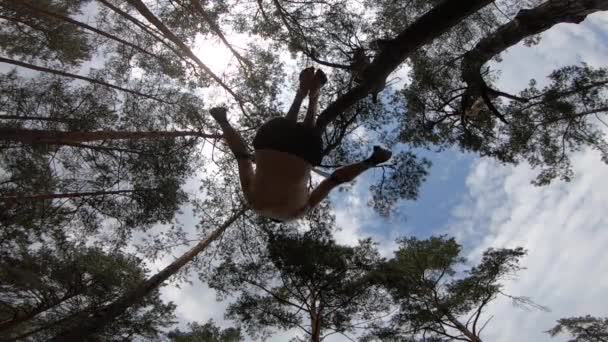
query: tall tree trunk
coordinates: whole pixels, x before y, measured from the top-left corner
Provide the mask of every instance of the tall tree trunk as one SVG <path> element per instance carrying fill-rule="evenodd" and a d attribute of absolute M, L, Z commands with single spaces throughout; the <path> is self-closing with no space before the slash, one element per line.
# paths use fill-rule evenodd
<path fill-rule="evenodd" d="M 241 108 L 245 112 L 243 107 L 244 103 L 242 99 L 225 83 L 195 55 L 189 47 L 183 42 L 151 12 L 147 6 L 140 0 L 125 0 L 130 4 L 137 9 L 137 11 L 160 31 L 181 50 L 183 54 L 195 62 L 198 67 L 200 68 L 210 77 L 229 93 L 237 102 Z"/>
<path fill-rule="evenodd" d="M 321 319 L 320 314 L 314 314 L 313 313 L 314 317 L 311 322 L 311 327 L 312 331 L 311 340 L 313 342 L 320 342 L 321 340 Z"/>
<path fill-rule="evenodd" d="M 28 116 L 8 115 L 0 115 L 0 120 L 9 120 L 32 121 L 44 121 L 48 122 L 67 123 L 74 122 L 78 119 L 62 118 L 41 117 L 37 116 Z"/>
<path fill-rule="evenodd" d="M 376 87 L 384 82 L 388 76 L 414 52 L 424 45 L 430 42 L 475 12 L 494 1 L 495 0 L 471 0 L 467 1 L 457 0 L 445 0 L 420 18 L 402 32 L 394 39 L 388 42 L 366 71 L 365 81 L 348 92 L 329 105 L 320 115 L 317 121 L 317 129 L 321 131 L 339 115 L 360 100 L 364 98 Z"/>
<path fill-rule="evenodd" d="M 177 104 L 159 98 L 151 95 L 139 92 L 134 90 L 128 89 L 115 85 L 96 79 L 66 72 L 62 71 L 39 66 L 27 63 L 20 61 L 0 57 L 0 63 L 5 63 L 14 65 L 37 71 L 49 73 L 65 77 L 76 79 L 84 80 L 84 81 L 100 85 L 139 96 L 157 101 L 163 103 L 171 105 Z"/>
<path fill-rule="evenodd" d="M 187 59 L 182 56 L 177 50 L 162 38 L 160 37 L 158 32 L 154 32 L 153 29 L 147 26 L 136 18 L 105 0 L 96 0 L 119 15 L 128 20 L 140 28 L 140 29 L 156 39 L 160 43 L 174 53 L 175 55 L 194 69 L 194 65 Z"/>
<path fill-rule="evenodd" d="M 560 23 L 581 23 L 589 14 L 608 9 L 608 0 L 548 0 L 548 1 L 532 9 L 520 11 L 512 21 L 500 27 L 497 31 L 481 40 L 474 49 L 466 53 L 462 65 L 462 75 L 463 79 L 471 89 L 469 91 L 471 98 L 476 98 L 483 89 L 484 83 L 481 74 L 481 67 L 495 56 L 520 42 L 527 37 L 543 32 Z"/>
<path fill-rule="evenodd" d="M 28 144 L 54 144 L 58 145 L 67 144 L 74 144 L 86 142 L 110 140 L 127 140 L 156 139 L 185 137 L 191 136 L 205 138 L 221 138 L 221 135 L 206 134 L 194 131 L 164 131 L 142 132 L 101 131 L 85 132 L 68 132 L 41 130 L 0 128 L 0 140 L 6 140 L 15 141 Z"/>
<path fill-rule="evenodd" d="M 191 261 L 200 253 L 204 250 L 215 240 L 221 236 L 224 231 L 246 211 L 246 208 L 242 208 L 207 237 L 162 270 L 139 285 L 118 299 L 101 312 L 98 312 L 88 319 L 84 321 L 77 327 L 71 330 L 64 331 L 48 341 L 50 342 L 78 342 L 82 341 L 91 334 L 102 329 L 123 313 L 130 307 L 139 302 L 146 296 L 159 287 L 163 282 L 176 273 L 185 265 Z"/>
<path fill-rule="evenodd" d="M 135 190 L 117 190 L 115 191 L 106 191 L 86 192 L 64 193 L 53 193 L 30 195 L 25 195 L 17 194 L 0 197 L 0 201 L 7 201 L 30 200 L 46 200 L 55 199 L 70 198 L 89 197 L 109 195 L 115 195 L 126 194 L 135 192 Z"/>

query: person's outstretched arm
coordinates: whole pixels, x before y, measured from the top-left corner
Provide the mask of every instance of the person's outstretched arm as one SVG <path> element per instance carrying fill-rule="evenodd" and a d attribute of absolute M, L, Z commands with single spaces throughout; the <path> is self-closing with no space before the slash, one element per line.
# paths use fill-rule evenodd
<path fill-rule="evenodd" d="M 374 146 L 374 151 L 370 157 L 363 161 L 342 167 L 334 171 L 331 176 L 320 183 L 313 191 L 310 196 L 307 206 L 307 208 L 312 208 L 319 204 L 333 189 L 341 184 L 349 182 L 353 180 L 367 170 L 387 161 L 391 158 L 392 154 L 390 151 L 383 149 L 378 146 Z"/>
<path fill-rule="evenodd" d="M 313 67 L 309 67 L 301 71 L 299 78 L 299 86 L 293 101 L 288 112 L 285 117 L 286 119 L 295 123 L 297 121 L 300 108 L 304 99 L 308 94 L 312 84 L 314 80 L 315 72 Z"/>
<path fill-rule="evenodd" d="M 223 132 L 224 139 L 237 160 L 239 172 L 240 181 L 243 193 L 247 201 L 251 204 L 252 196 L 252 184 L 254 176 L 253 168 L 250 154 L 245 143 L 239 133 L 228 122 L 226 114 L 227 110 L 221 107 L 217 107 L 210 110 L 210 114 L 220 126 Z"/>

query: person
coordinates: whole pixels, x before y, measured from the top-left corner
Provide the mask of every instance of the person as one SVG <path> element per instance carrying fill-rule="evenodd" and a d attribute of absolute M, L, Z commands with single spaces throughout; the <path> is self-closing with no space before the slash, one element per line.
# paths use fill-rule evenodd
<path fill-rule="evenodd" d="M 311 67 L 300 72 L 299 85 L 295 98 L 286 116 L 271 119 L 260 127 L 253 141 L 256 167 L 255 171 L 246 145 L 240 135 L 227 121 L 227 109 L 219 107 L 211 109 L 210 113 L 222 129 L 224 138 L 238 162 L 240 181 L 244 197 L 255 212 L 274 221 L 287 221 L 299 218 L 322 201 L 334 188 L 343 183 L 351 181 L 367 170 L 389 160 L 392 152 L 376 146 L 370 157 L 360 162 L 339 168 L 333 172 L 331 176 L 322 181 L 313 191 L 309 192 L 308 183 L 312 167 L 320 165 L 323 154 L 323 146 L 320 129 L 315 126 L 315 121 L 320 90 L 327 81 L 327 77 L 320 69 L 316 71 Z M 306 96 L 310 99 L 304 122 L 298 122 L 298 116 L 301 105 Z"/>

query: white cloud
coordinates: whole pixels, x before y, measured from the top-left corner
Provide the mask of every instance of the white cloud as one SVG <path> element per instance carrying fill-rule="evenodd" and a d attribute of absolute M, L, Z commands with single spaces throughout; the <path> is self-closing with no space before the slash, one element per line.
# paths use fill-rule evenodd
<path fill-rule="evenodd" d="M 541 85 L 545 83 L 546 77 L 554 70 L 559 67 L 578 64 L 585 62 L 593 66 L 606 66 L 606 57 L 608 53 L 608 46 L 605 41 L 608 37 L 608 13 L 602 12 L 591 15 L 582 24 L 559 24 L 542 34 L 541 42 L 533 47 L 526 47 L 521 44 L 508 50 L 502 55 L 504 62 L 494 65 L 494 70 L 500 70 L 501 77 L 499 84 L 502 90 L 513 92 L 517 92 L 527 85 L 530 79 L 535 78 Z"/>
<path fill-rule="evenodd" d="M 373 178 L 373 171 L 369 171 L 362 175 L 347 193 L 339 193 L 332 195 L 332 201 L 335 205 L 334 213 L 336 218 L 336 227 L 339 229 L 334 233 L 334 237 L 339 244 L 352 246 L 357 245 L 359 240 L 370 237 L 378 243 L 378 249 L 380 254 L 384 257 L 390 257 L 396 248 L 395 237 L 405 234 L 399 231 L 401 221 L 400 217 L 390 221 L 383 221 L 366 202 L 372 197 L 369 190 L 370 178 Z M 382 231 L 374 231 L 371 227 L 382 225 Z"/>
<path fill-rule="evenodd" d="M 467 179 L 469 191 L 463 203 L 456 211 L 452 230 L 463 244 L 473 247 L 468 259 L 476 260 L 487 247 L 511 247 L 522 246 L 530 252 L 523 261 L 523 266 L 528 268 L 519 274 L 518 278 L 506 282 L 506 291 L 514 295 L 531 297 L 538 303 L 549 307 L 552 312 L 526 311 L 513 307 L 508 299 L 497 300 L 490 308 L 486 316 L 494 316 L 485 333 L 485 339 L 495 341 L 547 341 L 552 340 L 543 331 L 552 327 L 556 319 L 567 316 L 588 314 L 604 316 L 608 314 L 608 261 L 606 250 L 608 243 L 608 219 L 604 211 L 608 202 L 608 184 L 604 181 L 608 175 L 608 167 L 600 161 L 598 153 L 590 150 L 572 157 L 576 175 L 571 183 L 556 183 L 543 188 L 532 187 L 529 183 L 535 176 L 536 172 L 525 166 L 505 167 L 485 158 L 477 162 Z"/>
<path fill-rule="evenodd" d="M 210 319 L 214 320 L 218 326 L 225 328 L 235 325 L 224 319 L 224 312 L 228 305 L 228 302 L 220 302 L 216 301 L 215 291 L 211 289 L 196 278 L 196 276 L 190 277 L 192 284 L 180 284 L 180 286 L 171 285 L 161 288 L 161 294 L 164 300 L 168 301 L 172 301 L 177 304 L 176 314 L 180 329 L 184 327 L 186 322 L 197 322 L 201 324 Z"/>

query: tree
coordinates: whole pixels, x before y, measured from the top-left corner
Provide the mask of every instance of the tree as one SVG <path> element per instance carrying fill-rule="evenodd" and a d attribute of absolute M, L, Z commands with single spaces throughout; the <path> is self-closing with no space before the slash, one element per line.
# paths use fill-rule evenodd
<path fill-rule="evenodd" d="M 188 324 L 188 330 L 190 331 L 183 332 L 177 329 L 168 333 L 167 335 L 171 342 L 236 342 L 243 341 L 243 337 L 242 337 L 239 329 L 231 328 L 221 329 L 214 324 L 213 320 L 210 320 L 201 326 L 195 322 Z"/>
<path fill-rule="evenodd" d="M 536 81 L 531 79 L 529 87 L 514 95 L 497 90 L 493 83 L 496 78 L 491 66 L 484 65 L 492 59 L 500 61 L 499 54 L 522 41 L 529 46 L 538 42 L 537 35 L 560 23 L 580 23 L 591 13 L 608 9 L 608 3 L 601 1 L 582 1 L 571 7 L 567 1 L 554 0 L 530 9 L 521 9 L 512 20 L 479 34 L 474 31 L 467 33 L 457 30 L 416 52 L 412 58 L 413 80 L 395 100 L 403 104 L 401 130 L 398 140 L 416 146 L 432 148 L 437 147 L 443 148 L 455 145 L 465 150 L 496 158 L 502 162 L 514 164 L 525 161 L 542 170 L 534 184 L 543 185 L 556 178 L 568 181 L 572 175 L 568 152 L 587 146 L 600 150 L 604 156 L 607 150 L 603 134 L 594 119 L 607 111 L 605 94 L 606 84 L 606 70 L 593 68 L 584 64 L 559 68 L 549 75 L 550 84 L 539 90 Z M 456 46 L 446 44 L 449 39 L 460 41 Z"/>
<path fill-rule="evenodd" d="M 107 327 L 122 315 L 143 301 L 143 299 L 153 293 L 169 278 L 174 275 L 183 267 L 194 259 L 197 255 L 203 251 L 213 242 L 222 235 L 225 230 L 244 213 L 245 209 L 240 209 L 204 239 L 200 241 L 189 250 L 156 274 L 135 284 L 120 296 L 112 298 L 115 299 L 103 307 L 93 311 L 89 314 L 86 320 L 79 322 L 79 326 L 68 327 L 61 330 L 52 338 L 48 341 L 59 342 L 63 342 L 80 341 L 85 338 L 97 333 Z"/>
<path fill-rule="evenodd" d="M 96 247 L 85 247 L 68 243 L 60 245 L 48 244 L 34 251 L 23 248 L 13 256 L 3 256 L 1 260 L 0 277 L 2 285 L 0 289 L 1 306 L 0 323 L 0 336 L 3 341 L 40 341 L 48 339 L 59 331 L 79 325 L 82 320 L 104 307 L 116 297 L 127 291 L 144 279 L 145 271 L 140 265 L 141 260 L 131 255 L 115 252 L 108 253 Z M 161 302 L 159 293 L 155 290 L 120 316 L 120 320 L 111 327 L 99 331 L 88 340 L 120 341 L 137 337 L 149 339 L 159 337 L 162 330 L 173 324 L 175 304 Z"/>
<path fill-rule="evenodd" d="M 198 158 L 195 143 L 205 135 L 199 131 L 166 130 L 167 126 L 188 125 L 200 119 L 196 98 L 181 93 L 179 106 L 153 104 L 133 96 L 117 102 L 114 92 L 97 86 L 78 86 L 57 77 L 39 77 L 28 81 L 12 72 L 3 76 L 0 85 L 0 101 L 6 104 L 3 109 L 13 115 L 0 117 L 1 144 L 0 165 L 4 171 L 0 188 L 1 221 L 6 227 L 4 235 L 29 239 L 68 227 L 91 234 L 98 231 L 101 224 L 116 226 L 117 241 L 123 241 L 135 229 L 144 230 L 158 222 L 172 222 L 177 209 L 189 199 L 180 187 L 197 167 Z M 170 114 L 175 120 L 169 123 L 166 116 Z M 54 221 L 50 228 L 45 224 L 50 220 Z M 11 239 L 3 239 L 1 243 L 8 243 Z"/>
<path fill-rule="evenodd" d="M 17 1 L 6 0 L 2 2 L 0 9 L 0 16 L 4 20 L 0 33 L 1 41 L 0 45 L 4 53 L 10 56 L 16 56 L 26 59 L 40 59 L 44 61 L 49 61 L 55 59 L 67 64 L 77 65 L 89 59 L 93 50 L 91 45 L 83 31 L 65 22 L 37 16 Z M 80 13 L 80 8 L 84 1 L 75 0 L 50 1 L 46 0 L 37 2 L 41 8 L 68 16 Z M 17 36 L 21 39 L 13 39 Z"/>
<path fill-rule="evenodd" d="M 541 308 L 526 297 L 516 297 L 504 293 L 501 281 L 520 270 L 519 261 L 525 254 L 524 249 L 490 249 L 485 251 L 479 263 L 467 270 L 461 270 L 465 260 L 461 255 L 461 246 L 452 238 L 441 236 L 422 240 L 411 238 L 398 239 L 399 248 L 392 259 L 388 260 L 375 275 L 377 283 L 385 287 L 392 297 L 399 309 L 397 314 L 391 318 L 390 324 L 384 326 L 380 325 L 370 339 L 384 340 L 413 338 L 420 335 L 423 339 L 448 340 L 460 340 L 474 342 L 482 342 L 481 333 L 491 318 L 483 319 L 482 314 L 488 304 L 500 296 L 505 296 L 513 300 L 517 305 Z"/>
<path fill-rule="evenodd" d="M 271 328 L 284 330 L 296 328 L 312 341 L 320 341 L 332 334 L 344 334 L 364 328 L 387 307 L 383 295 L 368 279 L 367 274 L 374 269 L 380 258 L 371 240 L 364 240 L 354 247 L 337 245 L 326 227 L 318 226 L 305 233 L 287 233 L 269 236 L 268 245 L 244 247 L 246 255 L 241 262 L 232 258 L 225 261 L 209 276 L 209 285 L 223 296 L 238 296 L 235 302 L 228 307 L 227 316 L 238 321 L 252 338 L 267 336 Z"/>
<path fill-rule="evenodd" d="M 215 132 L 215 124 L 206 120 L 206 108 L 225 101 L 247 140 L 251 139 L 262 122 L 281 113 L 283 93 L 288 77 L 296 78 L 284 57 L 289 51 L 299 68 L 312 61 L 333 70 L 322 101 L 321 126 L 327 126 L 325 167 L 333 167 L 362 158 L 377 141 L 403 152 L 373 185 L 370 205 L 382 214 L 389 214 L 397 201 L 415 199 L 430 164 L 412 153 L 412 147 L 442 148 L 454 146 L 511 163 L 525 161 L 542 168 L 539 185 L 555 178 L 569 179 L 568 151 L 589 146 L 605 151 L 605 141 L 592 118 L 605 112 L 606 71 L 585 66 L 566 66 L 552 73 L 548 87 L 532 84 L 521 93 L 509 94 L 495 87 L 495 74 L 484 64 L 518 42 L 534 44 L 538 34 L 561 22 L 580 22 L 590 14 L 607 8 L 607 0 L 502 1 L 494 6 L 493 0 L 416 0 L 404 2 L 365 0 L 358 7 L 345 0 L 298 1 L 264 0 L 237 3 L 224 1 L 58 0 L 33 1 L 1 0 L 0 62 L 47 76 L 24 79 L 12 71 L 2 76 L 0 126 L 4 132 L 23 133 L 5 141 L 0 152 L 0 192 L 13 203 L 0 207 L 0 253 L 8 253 L 52 237 L 69 242 L 80 239 L 103 244 L 108 250 L 127 247 L 133 231 L 146 231 L 156 224 L 164 224 L 169 232 L 153 236 L 139 249 L 154 256 L 208 235 L 208 224 L 226 216 L 226 208 L 240 207 L 241 200 L 234 160 L 214 141 L 210 158 L 199 153 L 206 145 L 201 132 Z M 106 325 L 181 268 L 197 263 L 196 256 L 221 234 L 227 238 L 216 251 L 220 257 L 230 257 L 244 235 L 259 242 L 268 223 L 247 216 L 231 231 L 220 231 L 190 254 L 94 315 L 101 325 Z M 198 42 L 219 39 L 233 57 L 232 66 L 221 75 L 205 64 Z M 116 132 L 196 132 L 196 136 L 167 139 L 111 139 L 83 141 L 83 136 L 117 137 Z M 194 237 L 186 237 L 174 216 L 190 203 L 201 222 Z M 403 90 L 391 85 L 384 90 L 377 105 L 367 96 L 404 71 L 411 69 Z M 351 73 L 354 52 L 363 48 L 372 62 L 356 80 Z M 89 319 L 80 327 L 59 333 L 54 339 L 80 339 L 96 331 Z M 201 195 L 186 196 L 185 182 L 200 177 Z M 28 135 L 49 138 L 44 144 L 24 143 Z M 228 33 L 237 33 L 249 40 L 237 47 Z M 311 220 L 319 220 L 329 207 L 311 214 Z M 101 239 L 101 230 L 114 235 L 112 239 Z M 368 130 L 363 140 L 359 127 Z"/>
<path fill-rule="evenodd" d="M 588 315 L 585 316 L 564 318 L 557 320 L 558 324 L 547 332 L 550 336 L 554 337 L 565 333 L 570 335 L 572 338 L 567 341 L 570 342 L 604 342 L 608 341 L 608 318 L 599 318 Z"/>

